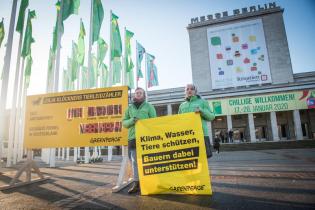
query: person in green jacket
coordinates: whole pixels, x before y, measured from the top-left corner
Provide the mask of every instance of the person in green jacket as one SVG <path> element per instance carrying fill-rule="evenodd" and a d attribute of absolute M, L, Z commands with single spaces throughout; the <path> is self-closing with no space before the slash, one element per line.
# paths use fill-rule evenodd
<path fill-rule="evenodd" d="M 133 99 L 133 103 L 129 106 L 125 112 L 125 114 L 123 120 L 123 126 L 128 129 L 128 153 L 130 160 L 131 158 L 132 165 L 134 182 L 132 186 L 128 191 L 128 193 L 132 193 L 139 192 L 140 190 L 138 170 L 137 164 L 136 151 L 135 128 L 135 124 L 136 124 L 138 120 L 143 119 L 152 118 L 156 117 L 156 111 L 154 107 L 154 106 L 147 102 L 146 101 L 145 93 L 144 89 L 138 87 L 135 91 Z"/>
<path fill-rule="evenodd" d="M 209 158 L 212 156 L 211 147 L 208 130 L 207 125 L 207 121 L 211 121 L 214 120 L 215 116 L 213 112 L 211 110 L 208 102 L 200 97 L 197 93 L 197 88 L 192 84 L 188 84 L 186 85 L 185 94 L 185 99 L 186 101 L 181 104 L 178 112 L 179 114 L 184 113 L 191 112 L 200 113 L 201 118 L 205 144 L 207 157 Z"/>

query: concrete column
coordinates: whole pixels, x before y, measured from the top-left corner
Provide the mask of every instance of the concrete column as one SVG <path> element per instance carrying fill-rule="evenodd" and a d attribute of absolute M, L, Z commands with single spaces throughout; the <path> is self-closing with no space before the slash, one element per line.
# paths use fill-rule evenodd
<path fill-rule="evenodd" d="M 211 145 L 213 145 L 213 141 L 212 126 L 212 122 L 207 122 L 209 137 Z"/>
<path fill-rule="evenodd" d="M 58 148 L 57 157 L 57 159 L 60 159 L 61 157 L 61 148 Z"/>
<path fill-rule="evenodd" d="M 293 110 L 293 119 L 294 123 L 295 133 L 296 140 L 302 140 L 303 138 L 302 128 L 301 123 L 300 114 L 299 110 Z"/>
<path fill-rule="evenodd" d="M 167 113 L 168 115 L 172 115 L 172 105 L 171 104 L 167 104 Z"/>
<path fill-rule="evenodd" d="M 85 161 L 83 162 L 88 163 L 89 163 L 90 156 L 89 147 L 85 147 Z"/>
<path fill-rule="evenodd" d="M 73 160 L 76 164 L 77 159 L 78 147 L 74 147 L 73 150 Z"/>
<path fill-rule="evenodd" d="M 233 127 L 232 122 L 232 116 L 231 115 L 227 115 L 227 127 L 229 132 Z"/>
<path fill-rule="evenodd" d="M 65 160 L 65 148 L 62 148 L 61 153 L 61 159 L 64 160 Z"/>
<path fill-rule="evenodd" d="M 56 151 L 56 148 L 50 148 L 49 150 L 50 152 L 49 157 L 49 161 L 50 167 L 55 167 L 56 166 L 55 163 L 56 153 L 55 155 Z"/>
<path fill-rule="evenodd" d="M 255 127 L 253 113 L 249 113 L 248 116 L 248 124 L 250 136 L 250 140 L 251 142 L 255 142 L 257 141 L 255 133 Z"/>
<path fill-rule="evenodd" d="M 66 149 L 66 160 L 68 161 L 70 158 L 70 148 L 68 146 Z"/>
<path fill-rule="evenodd" d="M 111 161 L 113 156 L 112 157 L 113 146 L 108 146 L 108 161 Z"/>
<path fill-rule="evenodd" d="M 270 112 L 270 118 L 271 126 L 273 141 L 277 141 L 281 140 L 279 138 L 278 129 L 277 120 L 276 113 L 274 112 Z"/>

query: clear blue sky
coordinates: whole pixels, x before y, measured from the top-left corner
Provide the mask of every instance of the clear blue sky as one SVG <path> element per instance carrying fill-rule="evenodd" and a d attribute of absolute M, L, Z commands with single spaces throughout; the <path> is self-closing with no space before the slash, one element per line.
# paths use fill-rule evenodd
<path fill-rule="evenodd" d="M 134 40 L 138 40 L 150 53 L 156 56 L 156 62 L 158 69 L 160 86 L 152 89 L 161 89 L 179 87 L 184 85 L 192 81 L 189 42 L 188 32 L 186 28 L 189 23 L 191 18 L 226 11 L 232 14 L 232 10 L 255 5 L 273 2 L 264 0 L 184 0 L 102 0 L 103 5 L 105 12 L 105 16 L 101 31 L 101 36 L 109 43 L 109 15 L 111 9 L 119 18 L 119 23 L 122 36 L 124 26 L 135 33 Z M 293 68 L 294 73 L 310 71 L 315 71 L 315 58 L 314 54 L 315 38 L 315 0 L 276 0 L 275 2 L 284 9 L 284 20 Z M 33 35 L 36 41 L 32 47 L 32 52 L 34 61 L 30 86 L 28 94 L 36 94 L 45 92 L 45 86 L 47 69 L 48 51 L 52 41 L 52 34 L 56 13 L 53 0 L 30 0 L 30 8 L 36 10 L 37 18 L 33 22 Z M 88 29 L 90 5 L 89 0 L 81 0 L 81 6 L 79 11 L 79 15 L 73 15 L 65 21 L 65 32 L 62 38 L 61 65 L 61 70 L 66 67 L 66 60 L 71 52 L 71 40 L 77 40 L 79 29 L 79 21 L 82 16 L 87 32 L 90 30 Z M 7 36 L 11 9 L 12 0 L 0 0 L 0 18 L 4 17 Z M 15 71 L 16 53 L 18 42 L 18 34 L 15 33 L 13 53 L 11 67 L 11 71 Z M 3 68 L 4 47 L 2 46 L 0 50 L 0 68 Z M 135 53 L 135 44 L 133 41 L 133 56 Z M 86 37 L 86 46 L 88 43 L 88 37 Z M 105 58 L 108 64 L 108 54 Z M 5 37 L 4 44 L 7 38 Z"/>

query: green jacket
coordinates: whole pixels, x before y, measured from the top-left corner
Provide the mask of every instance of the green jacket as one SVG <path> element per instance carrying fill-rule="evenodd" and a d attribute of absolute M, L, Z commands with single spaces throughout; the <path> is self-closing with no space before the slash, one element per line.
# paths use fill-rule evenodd
<path fill-rule="evenodd" d="M 128 140 L 135 139 L 135 123 L 134 118 L 143 119 L 152 118 L 156 117 L 156 111 L 153 105 L 152 105 L 147 102 L 143 102 L 137 110 L 136 106 L 133 104 L 129 105 L 129 106 L 125 112 L 125 114 L 123 120 L 123 127 L 128 128 Z"/>
<path fill-rule="evenodd" d="M 209 104 L 206 100 L 200 98 L 200 96 L 196 95 L 197 96 L 192 96 L 188 101 L 188 99 L 180 105 L 178 113 L 180 114 L 183 113 L 191 112 L 195 112 L 196 108 L 199 107 L 202 121 L 202 126 L 204 134 L 204 136 L 209 136 L 207 124 L 206 120 L 207 121 L 212 121 L 215 117 L 214 113 L 211 110 Z"/>

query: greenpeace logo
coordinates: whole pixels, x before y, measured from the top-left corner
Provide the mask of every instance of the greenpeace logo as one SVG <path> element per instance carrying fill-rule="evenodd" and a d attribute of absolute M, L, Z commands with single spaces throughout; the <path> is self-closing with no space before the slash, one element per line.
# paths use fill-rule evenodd
<path fill-rule="evenodd" d="M 178 192 L 193 191 L 201 191 L 205 189 L 205 185 L 187 185 L 185 186 L 171 186 L 169 189 L 172 191 Z"/>
<path fill-rule="evenodd" d="M 245 82 L 259 81 L 260 80 L 260 76 L 250 76 L 246 77 L 237 77 L 237 81 L 247 81 Z"/>

